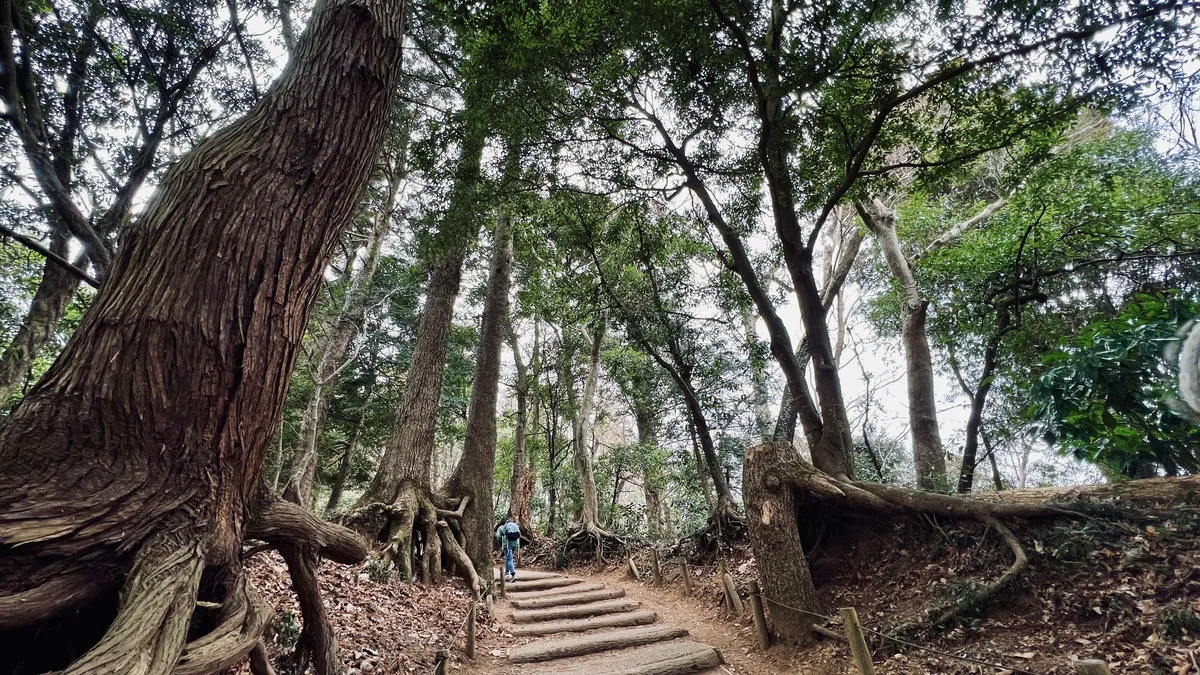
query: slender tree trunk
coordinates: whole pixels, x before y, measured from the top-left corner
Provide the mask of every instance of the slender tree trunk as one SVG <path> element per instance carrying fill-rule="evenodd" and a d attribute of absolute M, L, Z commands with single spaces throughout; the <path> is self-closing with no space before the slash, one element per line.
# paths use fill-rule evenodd
<path fill-rule="evenodd" d="M 350 345 L 358 334 L 365 314 L 368 295 L 380 257 L 383 243 L 389 231 L 394 211 L 396 194 L 405 175 L 402 169 L 394 172 L 389 182 L 388 193 L 383 209 L 376 216 L 366 246 L 366 252 L 360 271 L 353 277 L 346 294 L 342 310 L 332 334 L 323 351 L 316 374 L 313 393 L 303 415 L 298 449 L 294 452 L 289 480 L 284 492 L 284 497 L 300 505 L 308 505 L 316 477 L 318 462 L 318 443 L 332 397 L 342 370 L 345 366 Z M 405 152 L 401 150 L 402 163 Z"/>
<path fill-rule="evenodd" d="M 909 263 L 902 252 L 896 233 L 895 213 L 878 200 L 868 204 L 857 205 L 860 215 L 879 243 L 890 271 L 903 290 L 902 313 L 903 326 L 902 337 L 906 362 L 910 429 L 918 488 L 925 490 L 937 490 L 946 488 L 946 462 L 937 421 L 932 358 L 925 328 L 928 303 L 920 298 L 916 280 Z"/>
<path fill-rule="evenodd" d="M 710 513 L 715 512 L 717 501 L 712 488 L 700 450 L 700 444 L 697 436 L 695 424 L 689 411 L 687 422 L 688 429 L 691 442 L 696 472 Z"/>
<path fill-rule="evenodd" d="M 39 354 L 52 337 L 78 285 L 78 280 L 54 261 L 45 260 L 42 276 L 23 321 L 7 347 L 0 356 L 0 408 L 6 403 L 16 390 Z M 57 230 L 51 235 L 50 252 L 66 257 L 69 237 L 64 231 Z"/>
<path fill-rule="evenodd" d="M 278 421 L 308 315 L 333 248 L 353 213 L 383 138 L 399 71 L 403 2 L 347 0 L 319 3 L 291 63 L 268 93 L 246 116 L 200 143 L 169 171 L 109 272 L 109 279 L 55 364 L 0 429 L 0 575 L 0 630 L 29 629 L 18 653 L 6 653 L 6 662 L 24 662 L 35 672 L 71 666 L 67 673 L 171 673 L 182 657 L 194 673 L 213 673 L 257 646 L 269 610 L 251 594 L 239 565 L 244 534 L 277 542 L 318 543 L 321 554 L 349 562 L 366 556 L 362 544 L 290 504 L 282 506 L 260 493 L 262 461 Z M 189 626 L 198 600 L 217 603 L 214 632 L 188 643 Z M 116 614 L 106 632 L 95 616 L 110 616 L 117 589 Z"/>
<path fill-rule="evenodd" d="M 468 416 L 465 444 L 460 461 L 443 490 L 449 495 L 470 500 L 461 516 L 461 525 L 466 538 L 465 550 L 485 584 L 492 580 L 493 570 L 491 554 L 494 519 L 492 499 L 497 438 L 496 417 L 502 350 L 507 332 L 510 279 L 513 254 L 508 213 L 502 210 L 497 220 L 493 241 L 494 251 L 476 355 L 476 367 Z"/>
<path fill-rule="evenodd" d="M 993 383 L 999 345 L 998 339 L 990 340 L 986 347 L 979 382 L 971 398 L 971 407 L 966 429 L 966 436 L 962 461 L 957 487 L 959 493 L 968 493 L 972 490 L 974 477 L 978 462 L 978 448 L 982 428 L 983 414 L 987 397 Z"/>
<path fill-rule="evenodd" d="M 642 484 L 645 501 L 647 532 L 653 537 L 663 536 L 666 530 L 665 483 L 661 467 L 654 458 L 658 447 L 658 422 L 654 411 L 650 409 L 652 392 L 646 391 L 634 400 L 644 404 L 641 408 L 634 410 L 638 433 L 638 440 L 641 452 L 650 454 L 650 460 L 646 464 L 642 479 Z"/>
<path fill-rule="evenodd" d="M 595 336 L 590 336 L 584 330 L 585 338 L 590 341 L 588 367 L 581 399 L 574 419 L 572 445 L 574 464 L 579 474 L 583 499 L 579 525 L 586 530 L 598 527 L 598 495 L 595 480 L 593 463 L 587 448 L 587 435 L 590 425 L 598 376 L 600 352 L 605 331 L 604 319 L 601 319 L 595 329 Z"/>
<path fill-rule="evenodd" d="M 357 446 L 357 438 L 360 432 L 362 421 L 361 416 L 359 421 L 346 440 L 335 477 L 330 487 L 330 494 L 324 510 L 326 514 L 333 513 L 339 505 L 352 467 L 354 454 Z"/>
<path fill-rule="evenodd" d="M 758 356 L 759 341 L 756 328 L 757 318 L 750 306 L 743 306 L 741 310 L 741 317 L 746 344 L 749 351 L 749 360 L 753 398 L 753 409 L 757 432 L 760 439 L 768 439 L 772 432 L 773 422 L 770 410 L 770 403 L 766 369 L 766 364 L 763 359 Z"/>
<path fill-rule="evenodd" d="M 827 312 L 835 301 L 840 302 L 841 290 L 858 256 L 863 238 L 862 233 L 857 229 L 852 229 L 844 241 L 837 263 L 822 289 L 821 294 L 822 305 Z M 780 401 L 773 439 L 777 441 L 794 442 L 797 417 L 797 410 L 790 389 L 790 385 L 786 384 Z M 804 336 L 795 349 L 795 358 L 802 373 L 807 370 L 810 359 L 808 340 Z M 839 355 L 835 351 L 835 364 Z"/>
<path fill-rule="evenodd" d="M 509 513 L 525 533 L 532 533 L 532 518 L 529 505 L 535 486 L 532 455 L 525 457 L 528 437 L 530 401 L 532 397 L 534 410 L 533 428 L 537 430 L 539 422 L 537 412 L 535 375 L 531 378 L 530 367 L 526 365 L 521 353 L 519 340 L 511 324 L 508 330 L 508 340 L 513 353 L 517 372 L 516 394 L 517 400 L 517 416 L 514 440 L 513 463 L 510 485 L 510 502 Z M 538 367 L 539 331 L 535 322 L 533 356 L 531 366 L 535 373 Z"/>

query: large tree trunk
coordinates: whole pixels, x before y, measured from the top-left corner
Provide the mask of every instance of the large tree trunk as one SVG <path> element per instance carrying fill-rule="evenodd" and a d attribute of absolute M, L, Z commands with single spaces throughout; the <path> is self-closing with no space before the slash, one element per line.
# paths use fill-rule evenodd
<path fill-rule="evenodd" d="M 580 523 L 582 530 L 589 531 L 598 528 L 598 495 L 595 481 L 593 462 L 587 447 L 587 433 L 590 429 L 591 417 L 598 377 L 600 352 L 605 330 L 605 323 L 602 318 L 596 327 L 594 336 L 590 336 L 584 330 L 585 338 L 590 342 L 588 367 L 581 399 L 577 409 L 573 424 L 572 450 L 574 463 L 579 475 L 583 499 Z"/>
<path fill-rule="evenodd" d="M 910 429 L 918 488 L 926 490 L 942 490 L 947 488 L 945 455 L 938 427 L 932 358 L 925 328 L 928 302 L 920 299 L 916 279 L 897 239 L 895 213 L 878 200 L 874 200 L 871 204 L 857 204 L 860 215 L 879 243 L 892 276 L 900 284 L 904 295 L 901 305 L 903 326 L 902 337 L 906 363 Z"/>
<path fill-rule="evenodd" d="M 318 463 L 318 443 L 332 397 L 340 375 L 345 366 L 350 346 L 357 335 L 365 315 L 368 295 L 381 254 L 383 243 L 389 231 L 394 211 L 396 194 L 404 177 L 404 170 L 393 171 L 389 181 L 387 197 L 383 208 L 376 216 L 366 244 L 366 250 L 361 269 L 355 274 L 345 295 L 343 307 L 332 334 L 324 348 L 315 377 L 313 392 L 302 418 L 299 446 L 293 456 L 289 480 L 284 492 L 285 498 L 305 506 L 309 505 L 312 490 L 315 483 Z"/>
<path fill-rule="evenodd" d="M 109 279 L 58 360 L 0 430 L 0 605 L 0 629 L 7 630 L 5 659 L 45 670 L 70 666 L 69 673 L 210 673 L 236 663 L 257 644 L 266 618 L 240 572 L 243 533 L 283 545 L 296 542 L 343 561 L 359 560 L 367 552 L 360 542 L 291 505 L 282 506 L 259 492 L 262 460 L 279 417 L 309 311 L 331 252 L 356 205 L 383 137 L 399 70 L 403 7 L 400 1 L 343 0 L 319 3 L 295 57 L 264 99 L 239 121 L 204 141 L 170 170 L 111 269 Z M 185 644 L 198 599 L 219 604 L 207 635 Z"/>
<path fill-rule="evenodd" d="M 463 452 L 457 467 L 442 491 L 448 495 L 469 500 L 459 521 L 466 539 L 465 551 L 485 584 L 490 583 L 493 575 L 492 556 L 492 534 L 494 526 L 493 490 L 496 444 L 496 412 L 500 377 L 501 355 L 507 330 L 510 280 L 513 254 L 508 212 L 500 211 L 493 239 L 494 251 L 476 355 L 476 365 Z"/>
<path fill-rule="evenodd" d="M 447 348 L 455 303 L 460 289 L 463 263 L 479 226 L 477 191 L 480 183 L 484 136 L 481 130 L 471 130 L 464 141 L 449 212 L 443 221 L 436 246 L 450 249 L 432 269 L 427 286 L 426 298 L 404 392 L 391 438 L 386 446 L 375 477 L 357 504 L 361 507 L 374 503 L 394 504 L 405 486 L 410 485 L 427 493 L 430 489 L 431 465 Z"/>
<path fill-rule="evenodd" d="M 0 409 L 6 403 L 20 384 L 39 354 L 52 337 L 78 285 L 78 279 L 55 261 L 47 259 L 43 267 L 42 277 L 33 297 L 29 309 L 16 333 L 0 357 Z M 65 232 L 55 231 L 51 236 L 50 251 L 60 256 L 67 255 L 69 237 Z"/>
<path fill-rule="evenodd" d="M 717 501 L 708 476 L 707 467 L 703 460 L 700 449 L 700 443 L 696 431 L 695 425 L 689 412 L 687 423 L 691 444 L 696 473 L 710 514 L 716 512 Z"/>

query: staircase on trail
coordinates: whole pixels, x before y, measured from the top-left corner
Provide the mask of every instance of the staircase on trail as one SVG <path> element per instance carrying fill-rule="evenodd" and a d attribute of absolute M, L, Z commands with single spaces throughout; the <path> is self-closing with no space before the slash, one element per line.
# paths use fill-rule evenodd
<path fill-rule="evenodd" d="M 639 602 L 626 598 L 624 589 L 555 573 L 518 569 L 517 580 L 506 583 L 507 601 L 501 600 L 497 613 L 514 640 L 535 639 L 508 649 L 506 659 L 513 669 L 507 672 L 536 675 L 680 675 L 713 671 L 722 663 L 721 654 L 711 646 L 688 640 L 687 629 L 660 623 L 655 612 L 642 609 Z"/>

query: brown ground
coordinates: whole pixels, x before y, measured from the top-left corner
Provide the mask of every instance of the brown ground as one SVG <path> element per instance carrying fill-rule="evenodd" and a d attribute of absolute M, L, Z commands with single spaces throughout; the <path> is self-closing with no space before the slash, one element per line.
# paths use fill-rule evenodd
<path fill-rule="evenodd" d="M 1200 675 L 1200 515 L 1192 509 L 1115 523 L 1107 520 L 1026 524 L 1015 530 L 1029 552 L 1030 569 L 984 613 L 940 633 L 914 635 L 913 642 L 939 650 L 1044 675 L 1069 675 L 1074 659 L 1101 658 L 1117 673 Z M 993 579 L 1012 561 L 999 537 L 974 522 L 915 522 L 852 525 L 853 536 L 830 531 L 811 563 L 826 613 L 835 616 L 839 606 L 855 606 L 863 625 L 883 631 L 923 617 L 926 610 L 969 587 L 969 582 Z M 322 563 L 321 582 L 342 649 L 346 673 L 430 673 L 436 648 L 450 644 L 454 658 L 450 672 L 496 674 L 503 650 L 518 643 L 481 615 L 477 661 L 463 662 L 461 626 L 468 602 L 465 588 L 455 581 L 434 589 L 370 581 L 365 568 Z M 779 644 L 762 653 L 749 620 L 734 621 L 723 610 L 713 568 L 694 568 L 694 597 L 683 597 L 679 566 L 664 553 L 662 588 L 629 579 L 623 561 L 613 560 L 599 573 L 590 564 L 573 565 L 567 573 L 626 588 L 628 595 L 660 614 L 660 622 L 689 628 L 692 639 L 719 648 L 727 661 L 724 672 L 742 674 L 782 673 L 840 675 L 851 672 L 848 649 L 829 640 L 805 649 Z M 914 649 L 897 652 L 872 644 L 879 675 L 923 675 L 927 673 L 1004 673 Z M 282 560 L 269 553 L 255 558 L 250 567 L 254 586 L 277 603 L 281 613 L 297 613 Z M 756 571 L 744 547 L 729 553 L 729 564 L 742 592 Z M 272 654 L 288 643 L 286 619 L 277 618 L 271 641 Z M 634 557 L 648 578 L 649 554 L 641 551 Z"/>

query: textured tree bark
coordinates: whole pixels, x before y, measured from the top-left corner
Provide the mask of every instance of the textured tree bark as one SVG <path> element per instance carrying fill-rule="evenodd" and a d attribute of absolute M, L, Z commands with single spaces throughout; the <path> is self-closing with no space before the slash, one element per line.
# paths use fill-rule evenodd
<path fill-rule="evenodd" d="M 391 438 L 386 446 L 375 476 L 356 506 L 360 508 L 375 503 L 394 504 L 406 485 L 426 493 L 430 491 L 431 464 L 434 447 L 437 411 L 441 393 L 447 345 L 452 322 L 454 305 L 460 289 L 463 263 L 467 252 L 477 235 L 479 224 L 477 193 L 481 179 L 481 164 L 485 138 L 481 130 L 471 129 L 464 139 L 449 211 L 443 221 L 436 246 L 448 252 L 432 269 L 427 286 L 426 298 L 405 390 Z"/>
<path fill-rule="evenodd" d="M 392 173 L 384 206 L 376 216 L 366 244 L 366 253 L 360 270 L 354 275 L 346 292 L 341 313 L 319 361 L 312 396 L 302 418 L 299 445 L 294 453 L 289 480 L 284 492 L 284 497 L 302 505 L 308 505 L 316 478 L 318 459 L 318 442 L 339 376 L 345 364 L 351 343 L 358 334 L 365 314 L 368 294 L 380 257 L 383 243 L 389 231 L 395 208 L 395 199 L 405 173 L 402 168 Z"/>
<path fill-rule="evenodd" d="M 766 598 L 765 608 L 772 621 L 776 634 L 788 640 L 803 643 L 811 641 L 810 625 L 814 622 L 812 617 L 790 607 L 820 614 L 821 610 L 799 535 L 797 516 L 797 504 L 790 485 L 782 483 L 770 474 L 775 468 L 799 456 L 790 444 L 776 441 L 759 445 L 747 451 L 744 463 L 743 482 L 747 524 L 752 548 Z"/>
<path fill-rule="evenodd" d="M 239 561 L 244 530 L 270 505 L 259 493 L 262 460 L 278 419 L 309 311 L 334 245 L 353 213 L 383 137 L 399 70 L 404 3 L 392 0 L 331 0 L 319 3 L 295 58 L 266 96 L 245 117 L 202 142 L 169 171 L 111 269 L 109 279 L 56 363 L 0 429 L 0 542 L 9 554 L 0 557 L 0 604 L 38 596 L 3 612 L 6 627 L 32 630 L 5 659 L 29 658 L 35 667 L 60 668 L 75 660 L 68 673 L 168 673 L 189 653 L 195 672 L 213 672 L 223 667 L 198 661 L 212 634 L 184 645 L 196 599 L 221 603 L 217 626 L 238 637 L 220 657 L 244 657 L 259 640 L 245 603 L 228 602 L 242 586 Z M 122 589 L 115 618 L 102 638 L 77 624 L 87 601 L 97 599 L 111 609 L 115 590 Z M 288 531 L 300 543 L 322 531 L 313 526 Z M 231 583 L 201 584 L 204 579 L 237 579 Z M 51 597 L 38 589 L 60 587 Z"/>
<path fill-rule="evenodd" d="M 509 214 L 502 210 L 497 219 L 493 241 L 494 250 L 476 354 L 476 367 L 469 410 L 463 453 L 455 470 L 442 490 L 449 496 L 466 496 L 469 500 L 460 521 L 466 540 L 465 551 L 484 584 L 490 583 L 493 577 L 492 550 L 494 515 L 492 501 L 497 438 L 496 417 L 502 351 L 508 326 L 509 292 L 513 254 Z"/>
<path fill-rule="evenodd" d="M 587 447 L 587 434 L 590 424 L 598 376 L 600 351 L 605 331 L 605 325 L 602 319 L 595 329 L 595 335 L 588 335 L 585 330 L 585 337 L 589 342 L 589 352 L 588 369 L 580 402 L 573 423 L 572 451 L 573 461 L 579 474 L 583 499 L 580 524 L 583 531 L 589 531 L 598 528 L 598 494 L 594 476 L 593 462 Z"/>
<path fill-rule="evenodd" d="M 687 420 L 688 429 L 692 448 L 696 472 L 710 513 L 715 512 L 716 504 L 716 498 L 707 474 L 706 467 L 701 455 L 699 440 L 697 436 L 695 425 L 689 412 Z"/>
<path fill-rule="evenodd" d="M 945 456 L 937 421 L 932 358 L 925 329 L 928 303 L 920 298 L 916 280 L 911 267 L 900 247 L 896 232 L 895 213 L 878 200 L 874 200 L 871 204 L 856 204 L 860 215 L 879 243 L 892 276 L 901 286 L 904 296 L 901 307 L 903 324 L 902 337 L 905 353 L 911 439 L 918 487 L 925 490 L 938 490 L 947 488 Z"/>
<path fill-rule="evenodd" d="M 0 356 L 0 406 L 7 402 L 19 385 L 41 351 L 53 335 L 78 285 L 78 279 L 57 263 L 48 259 L 43 266 L 42 277 L 33 297 L 28 311 L 13 338 Z M 50 251 L 63 257 L 67 254 L 69 236 L 65 232 L 57 231 L 51 235 Z"/>

